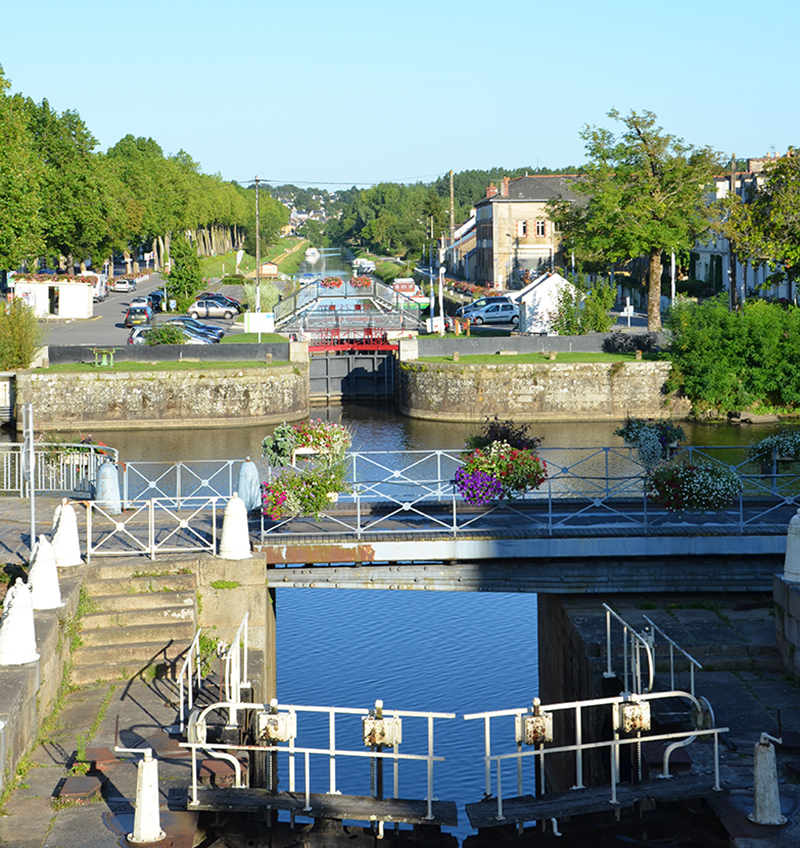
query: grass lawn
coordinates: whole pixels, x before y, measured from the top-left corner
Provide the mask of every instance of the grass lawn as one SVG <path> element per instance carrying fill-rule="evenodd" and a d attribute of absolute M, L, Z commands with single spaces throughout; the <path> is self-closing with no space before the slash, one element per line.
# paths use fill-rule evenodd
<path fill-rule="evenodd" d="M 96 366 L 92 363 L 65 363 L 53 364 L 48 368 L 42 368 L 32 369 L 33 373 L 43 374 L 62 373 L 88 373 L 101 374 L 106 372 L 121 373 L 126 372 L 211 370 L 257 368 L 271 367 L 260 361 L 239 361 L 217 362 L 188 361 L 184 360 L 167 362 L 141 362 L 135 361 L 117 362 L 112 366 Z M 285 363 L 275 362 L 276 365 Z"/>
<path fill-rule="evenodd" d="M 236 251 L 232 251 L 218 256 L 200 258 L 201 273 L 204 277 L 217 278 L 233 274 L 236 267 Z M 288 237 L 280 240 L 269 248 L 268 253 L 260 258 L 262 262 L 272 261 L 279 257 L 283 256 L 295 246 L 305 244 L 306 240 L 299 237 Z M 255 257 L 245 253 L 239 266 L 241 274 L 247 274 L 255 271 Z M 298 250 L 297 266 L 304 258 L 303 250 Z M 285 273 L 293 273 L 295 272 L 284 269 L 282 263 L 278 263 Z"/>
<path fill-rule="evenodd" d="M 550 362 L 549 354 L 535 353 L 512 354 L 502 354 L 461 355 L 458 362 L 465 364 L 501 364 L 505 365 L 522 364 L 534 364 Z M 635 354 L 582 353 L 583 352 L 557 352 L 556 363 L 598 363 L 631 362 L 636 361 Z M 434 357 L 420 357 L 420 361 L 435 363 L 453 362 L 452 356 L 438 356 Z M 642 359 L 648 361 L 656 361 L 660 359 L 659 355 L 643 353 Z"/>
<path fill-rule="evenodd" d="M 232 344 L 257 343 L 279 343 L 288 341 L 287 337 L 276 333 L 264 333 L 260 334 L 260 340 L 258 333 L 236 333 L 238 334 L 224 336 L 220 341 L 221 344 Z"/>

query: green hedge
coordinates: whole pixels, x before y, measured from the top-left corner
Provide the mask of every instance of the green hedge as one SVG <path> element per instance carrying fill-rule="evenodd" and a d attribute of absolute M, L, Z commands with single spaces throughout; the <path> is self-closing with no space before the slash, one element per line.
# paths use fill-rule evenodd
<path fill-rule="evenodd" d="M 722 414 L 732 411 L 765 408 L 800 411 L 800 309 L 762 301 L 747 302 L 739 312 L 731 312 L 727 304 L 728 295 L 724 294 L 698 305 L 678 299 L 673 306 L 668 322 L 672 340 L 669 352 L 673 367 L 667 388 L 681 391 L 691 400 L 696 413 L 716 412 Z"/>

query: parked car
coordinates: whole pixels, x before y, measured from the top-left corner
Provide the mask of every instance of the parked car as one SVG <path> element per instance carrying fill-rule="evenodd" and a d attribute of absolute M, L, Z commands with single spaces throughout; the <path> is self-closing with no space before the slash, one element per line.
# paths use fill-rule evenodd
<path fill-rule="evenodd" d="M 200 317 L 223 317 L 227 319 L 233 318 L 238 312 L 237 308 L 233 305 L 222 303 L 215 299 L 206 298 L 198 300 L 189 307 L 188 313 L 192 318 L 196 319 Z"/>
<path fill-rule="evenodd" d="M 166 293 L 162 290 L 154 290 L 153 292 L 149 293 L 147 297 L 150 305 L 154 312 L 166 311 L 167 302 Z"/>
<path fill-rule="evenodd" d="M 477 299 L 466 305 L 459 307 L 455 313 L 456 317 L 467 317 L 476 310 L 480 310 L 493 303 L 500 303 L 513 304 L 513 300 L 509 297 L 505 296 L 485 296 Z"/>
<path fill-rule="evenodd" d="M 205 333 L 220 338 L 225 334 L 224 328 L 207 324 L 188 316 L 175 316 L 167 319 L 164 323 L 175 324 L 187 327 L 201 333 Z"/>
<path fill-rule="evenodd" d="M 138 344 L 136 345 L 146 344 L 146 335 L 152 328 L 152 326 L 148 324 L 133 326 L 126 342 L 129 344 Z"/>
<path fill-rule="evenodd" d="M 137 325 L 152 324 L 153 320 L 153 311 L 148 305 L 132 305 L 128 310 L 125 316 L 124 323 L 125 327 L 132 327 Z"/>
<path fill-rule="evenodd" d="M 519 306 L 510 302 L 492 302 L 478 309 L 473 310 L 466 315 L 471 321 L 477 325 L 485 323 L 510 323 L 515 325 L 519 323 Z"/>
<path fill-rule="evenodd" d="M 129 303 L 129 307 L 139 306 L 151 308 L 152 309 L 148 296 L 144 295 L 137 295 L 131 299 Z"/>
<path fill-rule="evenodd" d="M 110 290 L 116 292 L 132 292 L 136 291 L 137 285 L 135 280 L 124 278 L 112 280 L 109 286 Z"/>
<path fill-rule="evenodd" d="M 196 301 L 203 300 L 213 300 L 233 308 L 238 312 L 242 312 L 243 308 L 240 302 L 237 300 L 220 293 L 204 292 L 196 297 Z"/>

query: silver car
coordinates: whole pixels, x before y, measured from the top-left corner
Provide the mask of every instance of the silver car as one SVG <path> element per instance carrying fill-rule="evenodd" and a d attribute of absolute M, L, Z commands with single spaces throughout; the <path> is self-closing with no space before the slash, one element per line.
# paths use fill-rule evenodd
<path fill-rule="evenodd" d="M 213 317 L 220 317 L 228 319 L 232 319 L 237 314 L 237 310 L 233 306 L 220 303 L 210 299 L 201 299 L 193 303 L 187 311 L 190 316 L 195 319 Z"/>
<path fill-rule="evenodd" d="M 498 323 L 511 324 L 515 325 L 519 323 L 519 306 L 510 302 L 492 302 L 478 309 L 472 310 L 465 315 L 471 322 L 477 325 L 485 323 Z"/>

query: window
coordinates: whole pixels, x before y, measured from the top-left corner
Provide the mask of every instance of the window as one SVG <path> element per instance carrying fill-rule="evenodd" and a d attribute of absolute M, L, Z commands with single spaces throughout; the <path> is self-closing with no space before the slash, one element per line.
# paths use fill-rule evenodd
<path fill-rule="evenodd" d="M 546 222 L 543 220 L 537 220 L 535 223 L 535 233 L 536 237 L 541 238 L 546 237 Z"/>
<path fill-rule="evenodd" d="M 527 237 L 528 233 L 527 221 L 517 221 L 516 224 L 517 233 L 517 237 Z"/>

